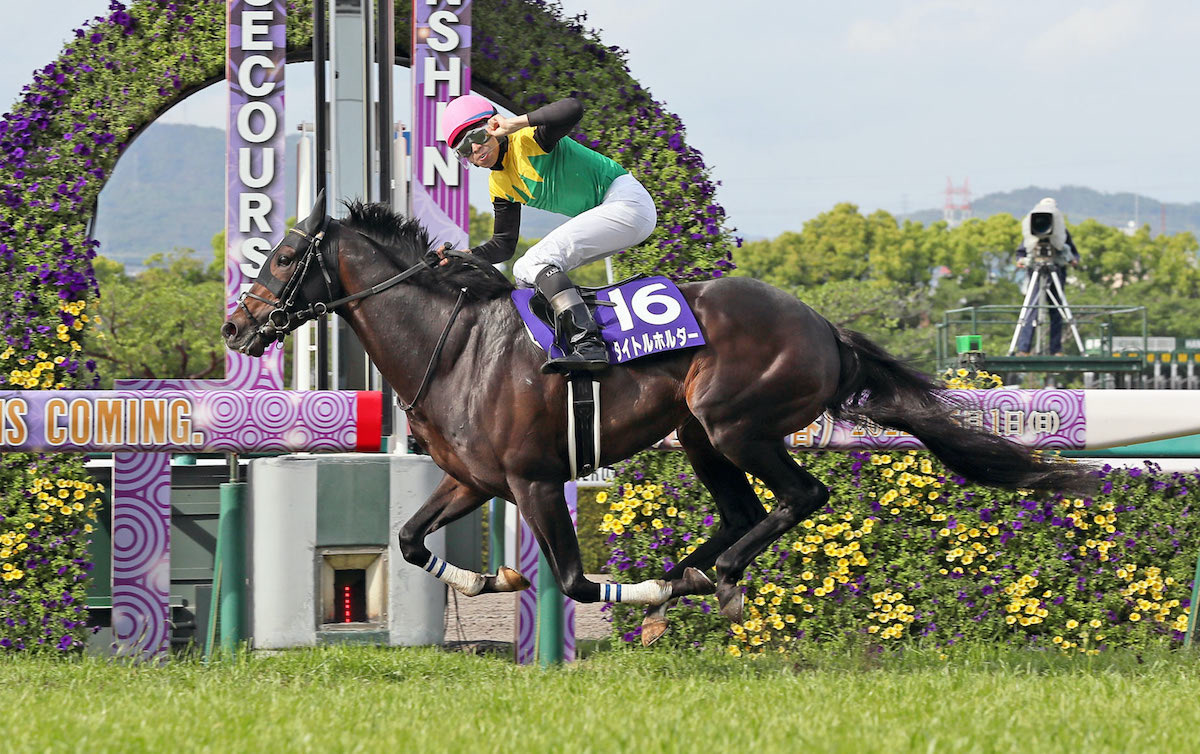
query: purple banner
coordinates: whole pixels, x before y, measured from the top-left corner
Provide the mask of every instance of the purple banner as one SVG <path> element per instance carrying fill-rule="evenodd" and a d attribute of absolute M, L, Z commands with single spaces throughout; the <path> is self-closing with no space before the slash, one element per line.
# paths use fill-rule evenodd
<path fill-rule="evenodd" d="M 517 606 L 515 624 L 515 659 L 518 664 L 534 663 L 537 637 L 537 579 L 539 567 L 539 547 L 530 528 L 523 518 L 518 513 L 517 558 L 516 569 L 527 578 L 532 586 L 516 594 Z M 563 632 L 563 657 L 566 662 L 574 661 L 576 653 L 575 618 L 575 601 L 563 595 L 562 604 L 564 613 Z M 577 525 L 577 484 L 572 481 L 564 485 L 564 492 L 573 525 Z"/>
<path fill-rule="evenodd" d="M 125 451 L 234 452 L 367 451 L 379 449 L 381 393 L 349 391 L 293 391 L 163 390 L 63 391 L 0 391 L 0 452 L 98 452 Z"/>
<path fill-rule="evenodd" d="M 461 250 L 468 247 L 468 170 L 440 138 L 440 116 L 447 102 L 470 91 L 471 0 L 413 0 L 412 24 L 413 128 L 411 197 L 413 214 L 427 229 L 431 239 L 438 243 L 449 241 Z"/>
<path fill-rule="evenodd" d="M 228 103 L 226 185 L 226 315 L 232 313 L 241 294 L 249 289 L 271 249 L 282 238 L 287 212 L 284 203 L 285 112 L 284 105 L 284 82 L 286 13 L 284 0 L 227 0 L 227 69 Z M 283 349 L 270 349 L 260 359 L 226 350 L 226 388 L 279 388 L 283 386 Z"/>
<path fill-rule="evenodd" d="M 608 350 L 610 363 L 618 364 L 643 356 L 706 344 L 705 340 L 692 311 L 674 283 L 665 277 L 653 276 L 638 279 L 600 291 L 597 295 L 599 300 L 611 302 L 613 306 L 596 306 L 595 316 Z M 532 289 L 515 289 L 511 297 L 531 337 L 541 348 L 554 356 L 562 355 L 561 349 L 555 344 L 553 331 L 530 311 L 530 302 L 535 294 Z"/>
<path fill-rule="evenodd" d="M 114 455 L 112 535 L 112 625 L 115 651 L 121 656 L 164 659 L 169 648 L 170 630 L 169 600 L 170 570 L 169 544 L 170 534 L 170 453 L 119 452 Z"/>
<path fill-rule="evenodd" d="M 269 250 L 282 238 L 286 209 L 284 205 L 284 70 L 286 47 L 286 7 L 283 0 L 227 0 L 227 62 L 228 107 L 226 183 L 225 314 L 231 313 L 260 270 Z M 114 454 L 113 489 L 113 603 L 115 644 L 117 652 L 149 658 L 164 656 L 169 647 L 169 613 L 167 589 L 169 582 L 170 481 L 169 454 L 121 452 Z M 249 389 L 277 389 L 283 386 L 283 349 L 270 349 L 260 359 L 225 350 L 225 379 L 218 381 L 178 380 L 117 380 L 116 387 L 142 391 L 169 390 L 214 391 L 214 395 Z M 174 448 L 153 445 L 155 451 Z M 245 435 L 235 442 L 246 444 Z"/>
<path fill-rule="evenodd" d="M 1037 449 L 1083 449 L 1087 447 L 1087 418 L 1085 408 L 1085 390 L 1025 390 L 1013 388 L 989 390 L 948 390 L 948 398 L 955 405 L 954 414 L 961 423 L 993 432 L 1025 446 Z M 837 450 L 868 449 L 920 449 L 924 446 L 910 434 L 872 424 L 858 425 L 832 419 L 824 412 L 818 419 L 807 427 L 786 437 L 788 447 L 800 450 L 830 449 Z M 659 447 L 679 448 L 679 444 L 672 433 Z"/>

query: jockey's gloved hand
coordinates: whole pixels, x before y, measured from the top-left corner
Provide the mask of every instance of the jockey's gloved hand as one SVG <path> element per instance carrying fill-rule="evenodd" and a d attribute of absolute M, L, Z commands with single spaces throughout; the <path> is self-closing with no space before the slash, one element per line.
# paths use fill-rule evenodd
<path fill-rule="evenodd" d="M 439 266 L 443 266 L 449 263 L 449 259 L 445 257 L 445 252 L 453 250 L 454 245 L 451 241 L 446 241 L 434 251 L 440 259 Z M 468 249 L 463 253 L 469 253 Z"/>

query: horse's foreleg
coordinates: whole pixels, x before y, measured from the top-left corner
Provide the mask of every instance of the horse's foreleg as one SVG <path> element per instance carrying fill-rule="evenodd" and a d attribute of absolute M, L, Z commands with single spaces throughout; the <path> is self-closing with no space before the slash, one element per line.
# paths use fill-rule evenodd
<path fill-rule="evenodd" d="M 501 567 L 496 575 L 482 574 L 458 567 L 432 554 L 424 544 L 426 536 L 480 507 L 491 496 L 461 483 L 447 474 L 430 497 L 404 526 L 399 535 L 401 552 L 407 562 L 422 568 L 464 595 L 471 596 L 486 592 L 508 592 L 522 590 L 529 587 L 529 582 L 519 573 L 511 568 Z"/>
<path fill-rule="evenodd" d="M 711 594 L 711 581 L 693 569 L 680 578 L 670 581 L 661 579 L 644 581 L 636 584 L 602 584 L 588 580 L 584 573 L 578 540 L 570 519 L 561 483 L 546 482 L 510 481 L 519 509 L 533 533 L 553 572 L 563 594 L 579 602 L 588 603 L 600 601 L 650 605 L 658 605 L 683 593 L 696 593 L 688 590 L 707 589 Z"/>

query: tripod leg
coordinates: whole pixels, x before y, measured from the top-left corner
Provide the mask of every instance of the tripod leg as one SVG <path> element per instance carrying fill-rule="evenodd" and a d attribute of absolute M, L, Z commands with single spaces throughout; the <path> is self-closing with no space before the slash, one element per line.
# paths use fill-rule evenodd
<path fill-rule="evenodd" d="M 1077 325 L 1067 301 L 1061 282 L 1056 275 L 1051 274 L 1049 277 L 1054 288 L 1058 302 L 1057 306 L 1062 314 L 1063 323 L 1069 326 L 1077 346 L 1079 354 L 1084 354 L 1084 346 Z"/>
<path fill-rule="evenodd" d="M 1028 278 L 1025 295 L 1018 321 L 1011 340 L 1008 355 L 1014 355 L 1023 330 L 1036 309 L 1032 308 L 1032 300 L 1039 290 L 1037 273 L 1032 271 Z"/>
<path fill-rule="evenodd" d="M 1035 350 L 1031 352 L 1040 355 L 1047 355 L 1049 351 L 1049 345 L 1048 341 L 1050 320 L 1050 269 L 1042 266 L 1038 271 L 1039 285 L 1039 294 L 1037 300 L 1037 324 L 1035 330 Z"/>

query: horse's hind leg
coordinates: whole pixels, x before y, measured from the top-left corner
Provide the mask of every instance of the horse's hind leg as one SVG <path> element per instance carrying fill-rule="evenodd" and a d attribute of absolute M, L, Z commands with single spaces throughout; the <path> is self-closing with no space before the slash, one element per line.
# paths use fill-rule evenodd
<path fill-rule="evenodd" d="M 697 477 L 711 494 L 719 513 L 718 528 L 706 541 L 665 573 L 667 580 L 683 579 L 687 568 L 695 568 L 704 571 L 713 566 L 719 556 L 766 517 L 767 513 L 746 478 L 746 474 L 715 449 L 700 424 L 693 418 L 677 430 L 677 436 Z M 667 627 L 666 611 L 670 602 L 648 609 L 642 625 L 642 644 L 647 647 L 662 636 Z"/>
<path fill-rule="evenodd" d="M 688 578 L 672 580 L 649 580 L 634 584 L 601 584 L 588 580 L 584 573 L 578 540 L 567 510 L 562 482 L 515 480 L 510 478 L 509 485 L 515 496 L 518 509 L 530 527 L 557 580 L 563 594 L 579 602 L 589 603 L 599 601 L 649 605 L 658 605 L 672 598 L 701 591 L 711 594 L 712 584 L 701 575 L 699 582 Z"/>
<path fill-rule="evenodd" d="M 481 593 L 519 591 L 529 587 L 529 582 L 518 571 L 502 566 L 495 575 L 481 574 L 455 566 L 433 555 L 424 544 L 426 536 L 480 507 L 490 496 L 461 483 L 447 474 L 435 489 L 431 496 L 403 527 L 399 535 L 400 550 L 406 561 L 423 569 L 467 596 L 474 596 Z"/>
<path fill-rule="evenodd" d="M 760 479 L 774 492 L 778 505 L 716 560 L 717 578 L 716 592 L 722 614 L 737 624 L 742 621 L 743 596 L 738 583 L 750 563 L 790 529 L 824 505 L 829 499 L 828 489 L 793 460 L 781 440 L 743 441 L 726 436 L 723 440 L 719 433 L 715 446 L 740 468 Z"/>

